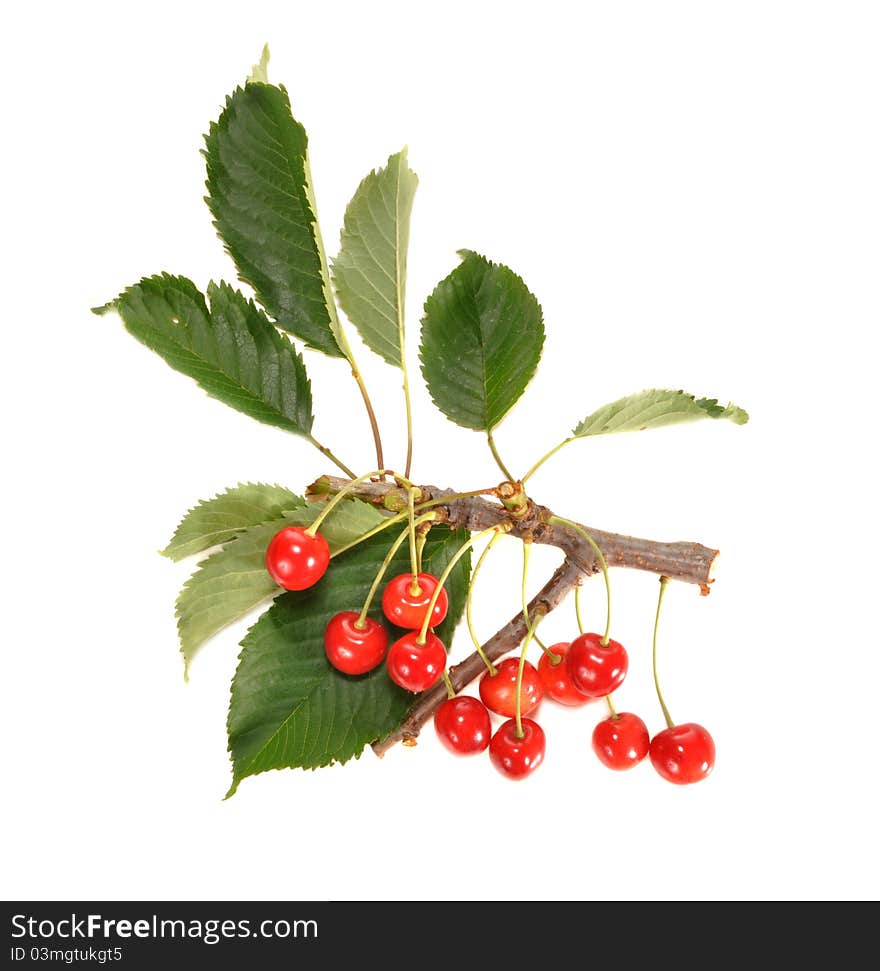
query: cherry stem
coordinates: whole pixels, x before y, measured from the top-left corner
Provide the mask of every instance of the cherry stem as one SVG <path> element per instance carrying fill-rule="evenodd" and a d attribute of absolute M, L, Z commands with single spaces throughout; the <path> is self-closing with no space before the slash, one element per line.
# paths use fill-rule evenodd
<path fill-rule="evenodd" d="M 408 512 L 403 512 L 390 517 L 360 536 L 331 553 L 331 558 L 338 556 L 357 546 L 388 528 L 405 520 L 408 516 Z"/>
<path fill-rule="evenodd" d="M 601 550 L 589 534 L 578 524 L 558 516 L 553 516 L 549 518 L 549 523 L 565 526 L 577 532 L 589 543 L 596 555 L 602 571 L 605 583 L 607 608 L 606 617 L 606 627 L 601 642 L 602 646 L 606 646 L 610 638 L 611 614 L 611 592 L 609 574 L 607 563 Z"/>
<path fill-rule="evenodd" d="M 457 695 L 454 689 L 451 681 L 449 677 L 448 673 L 445 668 L 442 672 L 442 676 L 446 687 L 448 699 L 452 699 Z"/>
<path fill-rule="evenodd" d="M 527 631 L 519 661 L 516 683 L 515 711 L 517 730 L 517 738 L 522 738 L 524 734 L 522 729 L 521 714 L 521 694 L 524 671 L 526 651 L 531 640 L 536 637 L 535 629 L 529 616 L 528 603 L 526 591 L 529 564 L 531 549 L 531 542 L 523 540 L 523 562 L 521 592 L 523 615 Z"/>
<path fill-rule="evenodd" d="M 355 478 L 345 486 L 328 502 L 326 506 L 318 515 L 312 523 L 305 531 L 309 535 L 314 536 L 321 524 L 332 511 L 347 494 L 358 485 L 374 477 L 383 477 L 388 474 L 388 470 L 380 469 Z"/>
<path fill-rule="evenodd" d="M 419 569 L 418 562 L 418 553 L 416 545 L 416 537 L 414 503 L 415 488 L 411 487 L 407 490 L 408 504 L 408 509 L 411 571 L 412 579 L 410 591 L 413 596 L 417 596 L 420 592 L 420 588 L 418 580 Z"/>
<path fill-rule="evenodd" d="M 440 594 L 452 570 L 464 554 L 480 539 L 494 533 L 505 532 L 512 526 L 507 521 L 472 535 L 460 548 L 459 548 L 449 561 L 439 578 L 428 605 L 422 625 L 416 643 L 423 646 L 426 642 L 427 634 L 433 611 Z"/>
<path fill-rule="evenodd" d="M 605 696 L 605 698 L 610 714 L 611 718 L 615 719 L 615 720 L 619 717 L 617 713 L 610 694 Z"/>
<path fill-rule="evenodd" d="M 575 435 L 566 439 L 557 445 L 540 458 L 527 472 L 520 481 L 524 484 L 537 470 L 543 464 L 566 445 L 575 440 Z"/>
<path fill-rule="evenodd" d="M 582 620 L 581 607 L 581 587 L 579 584 L 575 589 L 574 600 L 577 623 L 580 635 L 585 633 L 585 628 Z"/>
<path fill-rule="evenodd" d="M 522 727 L 521 702 L 521 697 L 522 683 L 526 658 L 526 653 L 530 643 L 534 636 L 534 629 L 528 624 L 520 655 L 517 673 L 516 684 L 515 712 L 516 728 L 516 737 L 521 740 L 525 734 Z"/>
<path fill-rule="evenodd" d="M 555 666 L 562 662 L 563 659 L 561 655 L 557 654 L 550 648 L 546 646 L 533 631 L 533 638 L 537 643 L 549 660 L 551 665 Z"/>
<path fill-rule="evenodd" d="M 660 688 L 657 670 L 657 637 L 661 607 L 664 595 L 669 579 L 667 576 L 661 575 L 659 579 L 660 587 L 656 612 L 653 636 L 653 672 L 656 691 L 661 708 L 668 727 L 672 728 L 675 724 L 666 705 Z"/>
<path fill-rule="evenodd" d="M 391 561 L 411 531 L 408 526 L 394 541 L 388 551 L 373 581 L 359 616 L 355 624 L 361 631 L 366 626 L 365 622 L 371 603 Z M 437 514 L 430 512 L 416 519 L 416 524 L 430 520 Z"/>
<path fill-rule="evenodd" d="M 529 563 L 531 550 L 531 542 L 527 540 L 523 540 L 523 564 L 521 588 L 521 599 L 524 619 L 528 631 L 531 635 L 532 639 L 537 639 L 536 628 L 529 615 L 527 594 L 526 590 L 527 584 Z"/>
<path fill-rule="evenodd" d="M 417 573 L 422 573 L 422 562 L 423 552 L 427 539 L 428 529 L 424 530 L 425 531 L 419 530 L 417 534 L 416 544 L 417 564 Z"/>
<path fill-rule="evenodd" d="M 487 430 L 487 441 L 492 454 L 497 464 L 507 480 L 509 481 L 513 481 L 513 477 L 501 458 L 494 441 L 494 440 L 491 428 Z"/>
<path fill-rule="evenodd" d="M 481 553 L 473 569 L 466 597 L 466 605 L 465 609 L 467 626 L 476 651 L 488 669 L 490 676 L 494 676 L 498 671 L 485 653 L 475 632 L 472 620 L 472 596 L 477 576 L 489 552 L 502 533 L 496 533 L 490 538 L 489 542 Z"/>
<path fill-rule="evenodd" d="M 350 469 L 327 447 L 323 445 L 311 435 L 307 435 L 307 440 L 326 457 L 331 461 L 348 476 L 353 479 L 355 473 Z"/>

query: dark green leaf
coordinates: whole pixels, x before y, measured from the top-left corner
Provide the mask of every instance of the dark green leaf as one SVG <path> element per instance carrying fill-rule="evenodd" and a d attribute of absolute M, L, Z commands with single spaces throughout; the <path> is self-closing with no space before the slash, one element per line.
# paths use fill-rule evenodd
<path fill-rule="evenodd" d="M 540 305 L 519 277 L 511 269 L 464 250 L 462 263 L 438 285 L 426 301 L 420 353 L 423 374 L 432 398 L 439 409 L 459 425 L 478 430 L 492 430 L 522 395 L 536 368 L 543 348 L 544 330 Z"/>
<path fill-rule="evenodd" d="M 257 420 L 308 437 L 313 423 L 310 385 L 302 359 L 255 305 L 225 283 L 208 285 L 209 309 L 203 296 L 189 279 L 164 274 L 147 278 L 123 292 L 118 299 L 95 312 L 118 311 L 128 331 L 163 358 L 173 368 L 194 378 L 208 394 Z"/>
<path fill-rule="evenodd" d="M 281 529 L 289 525 L 309 525 L 317 514 L 314 506 L 303 506 L 275 520 L 245 529 L 239 535 L 203 561 L 181 591 L 176 604 L 180 646 L 187 668 L 196 652 L 207 639 L 260 604 L 279 593 L 279 588 L 265 569 L 265 551 L 272 537 Z M 382 520 L 382 516 L 370 505 L 359 501 L 342 502 L 322 524 L 321 531 L 333 552 L 362 535 Z"/>
<path fill-rule="evenodd" d="M 202 500 L 185 515 L 162 554 L 176 561 L 219 545 L 231 539 L 246 528 L 281 518 L 285 513 L 305 505 L 305 500 L 282 486 L 259 483 L 241 483 L 208 500 Z"/>
<path fill-rule="evenodd" d="M 327 661 L 323 645 L 324 630 L 330 618 L 341 609 L 359 610 L 391 539 L 381 534 L 335 559 L 323 580 L 311 590 L 280 596 L 243 639 L 239 665 L 233 682 L 228 724 L 230 750 L 233 762 L 232 795 L 243 778 L 268 770 L 291 767 L 314 768 L 358 757 L 365 746 L 391 732 L 401 721 L 414 698 L 389 681 L 384 664 L 364 676 L 352 677 L 339 673 Z M 423 564 L 425 569 L 437 575 L 468 536 L 435 526 L 425 546 Z M 470 564 L 466 554 L 453 570 L 448 619 L 437 634 L 447 639 L 462 610 Z M 405 548 L 392 560 L 388 576 L 408 571 L 409 563 Z M 370 615 L 382 621 L 381 609 L 376 603 Z"/>
<path fill-rule="evenodd" d="M 333 332 L 337 324 L 311 190 L 305 129 L 293 118 L 286 89 L 254 81 L 230 94 L 219 120 L 211 125 L 206 141 L 208 203 L 217 229 L 242 278 L 252 286 L 260 303 L 282 328 L 297 336 L 310 346 L 332 356 L 343 356 Z"/>
<path fill-rule="evenodd" d="M 705 419 L 727 419 L 741 425 L 748 421 L 748 413 L 732 403 L 725 406 L 719 405 L 717 399 L 697 399 L 692 395 L 680 390 L 651 389 L 625 397 L 602 407 L 579 423 L 572 432 L 578 438 L 611 433 L 634 431 Z"/>
<path fill-rule="evenodd" d="M 418 178 L 408 167 L 405 149 L 389 158 L 387 166 L 371 173 L 361 182 L 346 210 L 339 255 L 333 263 L 333 277 L 341 307 L 357 328 L 366 344 L 393 366 L 402 367 L 406 270 L 410 217 Z"/>

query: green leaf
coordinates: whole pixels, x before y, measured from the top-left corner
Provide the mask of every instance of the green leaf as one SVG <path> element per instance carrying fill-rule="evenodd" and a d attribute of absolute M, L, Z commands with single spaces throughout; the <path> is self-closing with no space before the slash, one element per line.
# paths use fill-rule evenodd
<path fill-rule="evenodd" d="M 286 89 L 252 80 L 229 96 L 219 120 L 211 124 L 206 141 L 208 203 L 216 228 L 242 279 L 252 286 L 260 303 L 279 326 L 303 340 L 309 346 L 334 357 L 344 355 L 334 335 L 335 311 L 333 307 L 311 190 L 307 159 L 307 135 L 302 125 L 293 118 Z"/>
<path fill-rule="evenodd" d="M 341 306 L 368 346 L 393 366 L 402 367 L 406 269 L 411 210 L 418 179 L 408 166 L 406 148 L 389 158 L 386 167 L 372 172 L 361 182 L 346 210 L 339 254 L 333 262 L 333 279 Z"/>
<path fill-rule="evenodd" d="M 256 622 L 242 642 L 239 665 L 233 681 L 228 723 L 229 747 L 233 762 L 233 781 L 228 795 L 233 795 L 242 779 L 272 769 L 298 767 L 311 769 L 358 757 L 365 746 L 391 732 L 402 720 L 414 697 L 390 682 L 384 664 L 364 676 L 352 677 L 339 673 L 327 661 L 323 644 L 324 629 L 332 615 L 344 609 L 359 610 L 391 540 L 380 534 L 339 557 L 319 584 L 307 591 L 285 594 Z M 468 536 L 439 526 L 431 530 L 422 556 L 425 569 L 437 575 Z M 461 615 L 470 567 L 467 554 L 454 568 L 446 630 L 437 631 L 445 639 Z M 408 554 L 404 548 L 391 562 L 389 576 L 409 570 Z M 375 603 L 370 615 L 383 622 L 380 606 Z"/>
<path fill-rule="evenodd" d="M 122 293 L 118 299 L 94 312 L 118 311 L 127 330 L 166 361 L 172 368 L 194 378 L 208 394 L 257 420 L 308 437 L 313 423 L 310 383 L 301 357 L 252 302 L 226 284 L 208 284 L 210 308 L 194 284 L 186 278 L 163 274 L 144 279 Z"/>
<path fill-rule="evenodd" d="M 652 389 L 628 396 L 606 405 L 588 416 L 575 427 L 572 434 L 578 438 L 611 433 L 634 431 L 705 419 L 728 419 L 739 425 L 745 424 L 749 417 L 746 411 L 731 403 L 726 406 L 719 406 L 717 399 L 697 399 L 692 395 L 680 390 Z"/>
<path fill-rule="evenodd" d="M 185 515 L 162 554 L 176 561 L 227 542 L 248 527 L 281 518 L 285 513 L 305 505 L 305 500 L 282 486 L 259 483 L 241 483 L 207 500 L 202 500 Z"/>
<path fill-rule="evenodd" d="M 445 279 L 439 283 L 425 303 L 420 354 L 423 374 L 432 398 L 439 409 L 456 423 L 472 429 L 489 431 L 497 425 L 522 394 L 536 369 L 543 348 L 544 330 L 540 305 L 519 277 L 508 268 L 469 251 L 462 251 L 463 262 Z"/>
<path fill-rule="evenodd" d="M 280 589 L 265 568 L 265 551 L 272 537 L 281 529 L 289 525 L 310 525 L 317 513 L 315 506 L 304 506 L 287 513 L 283 517 L 242 530 L 239 535 L 203 561 L 193 575 L 185 584 L 176 602 L 180 647 L 187 669 L 197 651 L 207 639 L 260 604 L 279 594 Z M 371 505 L 354 500 L 340 504 L 322 524 L 321 532 L 328 541 L 331 553 L 359 537 L 379 523 L 383 517 Z"/>

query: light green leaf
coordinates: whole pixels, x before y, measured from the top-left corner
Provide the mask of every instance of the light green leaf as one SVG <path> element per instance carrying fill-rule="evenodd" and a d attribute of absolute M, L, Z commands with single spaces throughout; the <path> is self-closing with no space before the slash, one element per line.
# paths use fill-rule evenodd
<path fill-rule="evenodd" d="M 303 340 L 306 344 L 331 356 L 344 355 L 334 335 L 335 306 L 328 300 L 329 286 L 307 166 L 307 135 L 302 125 L 293 118 L 286 89 L 253 80 L 231 94 L 218 121 L 211 124 L 206 142 L 208 204 L 216 227 L 243 280 L 252 286 L 260 303 L 279 326 Z"/>
<path fill-rule="evenodd" d="M 386 167 L 372 172 L 362 180 L 346 210 L 339 254 L 333 262 L 333 279 L 342 309 L 357 328 L 365 343 L 391 365 L 402 368 L 406 270 L 411 210 L 418 179 L 407 165 L 407 153 L 405 149 L 389 158 Z"/>
<path fill-rule="evenodd" d="M 122 293 L 118 299 L 94 311 L 100 314 L 116 309 L 128 331 L 167 362 L 172 368 L 194 378 L 208 394 L 257 420 L 308 437 L 313 423 L 310 383 L 301 357 L 255 305 L 225 283 L 208 285 L 209 304 L 189 279 L 163 274 L 144 279 Z"/>
<path fill-rule="evenodd" d="M 384 664 L 364 676 L 352 677 L 337 672 L 327 661 L 323 644 L 324 631 L 331 616 L 343 609 L 359 610 L 390 541 L 381 534 L 335 559 L 322 581 L 310 590 L 282 595 L 256 623 L 243 640 L 238 668 L 233 683 L 228 721 L 229 747 L 233 762 L 233 781 L 228 795 L 233 795 L 242 779 L 272 769 L 295 767 L 312 769 L 358 757 L 365 746 L 391 732 L 401 722 L 414 698 L 389 680 Z M 424 568 L 437 576 L 469 535 L 440 526 L 431 530 L 423 554 Z M 448 646 L 452 628 L 461 616 L 470 565 L 467 555 L 453 568 L 448 619 L 437 631 Z M 402 548 L 390 564 L 389 577 L 409 570 L 408 553 Z M 384 623 L 379 602 L 375 602 L 370 615 Z"/>
<path fill-rule="evenodd" d="M 590 415 L 578 424 L 573 431 L 573 435 L 578 438 L 611 433 L 634 431 L 705 419 L 728 419 L 739 425 L 745 424 L 749 417 L 746 411 L 731 403 L 726 406 L 719 406 L 717 399 L 699 399 L 681 390 L 652 389 L 628 396 L 606 405 Z"/>
<path fill-rule="evenodd" d="M 187 668 L 198 650 L 207 639 L 260 604 L 279 594 L 280 590 L 267 571 L 265 565 L 265 551 L 273 536 L 288 525 L 309 525 L 317 514 L 316 506 L 310 505 L 294 510 L 275 520 L 242 530 L 239 535 L 203 561 L 181 591 L 176 604 L 180 646 Z M 369 504 L 353 500 L 340 504 L 321 525 L 321 533 L 327 540 L 331 553 L 359 537 L 379 523 L 383 517 Z"/>
<path fill-rule="evenodd" d="M 282 486 L 259 483 L 241 483 L 210 499 L 201 501 L 187 513 L 177 528 L 170 542 L 161 553 L 175 561 L 225 543 L 246 528 L 281 518 L 284 514 L 305 505 L 305 500 Z"/>
<path fill-rule="evenodd" d="M 268 84 L 268 65 L 270 58 L 270 52 L 268 44 L 265 44 L 262 50 L 260 59 L 257 63 L 253 65 L 251 73 L 248 78 L 248 82 L 258 82 Z"/>
<path fill-rule="evenodd" d="M 519 398 L 536 370 L 544 342 L 544 329 L 540 305 L 519 277 L 509 269 L 468 251 L 462 251 L 462 262 L 448 277 L 439 283 L 425 303 L 420 354 L 423 375 L 436 406 L 453 421 L 465 427 L 487 431 L 495 427 Z"/>

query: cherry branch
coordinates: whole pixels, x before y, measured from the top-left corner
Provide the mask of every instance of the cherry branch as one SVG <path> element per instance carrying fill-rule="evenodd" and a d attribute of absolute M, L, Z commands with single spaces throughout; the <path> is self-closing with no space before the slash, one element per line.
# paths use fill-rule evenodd
<path fill-rule="evenodd" d="M 420 486 L 417 503 L 449 499 L 434 506 L 449 527 L 476 532 L 513 519 L 511 534 L 524 540 L 557 547 L 565 554 L 565 560 L 529 605 L 529 617 L 542 616 L 555 609 L 584 578 L 600 571 L 596 554 L 586 539 L 570 528 L 549 522 L 555 513 L 529 500 L 513 517 L 505 506 L 479 497 L 455 498 L 456 493 L 431 486 Z M 708 594 L 717 551 L 693 542 L 661 542 L 633 537 L 582 526 L 602 551 L 609 567 L 626 567 L 650 572 L 699 586 L 702 594 Z M 447 696 L 443 682 L 421 694 L 399 728 L 372 746 L 376 754 L 381 755 L 399 741 L 414 746 L 422 726 Z M 351 494 L 394 512 L 406 507 L 407 492 L 392 482 L 365 482 L 351 490 Z M 484 652 L 493 662 L 520 645 L 526 633 L 526 622 L 521 610 L 483 645 Z M 484 663 L 476 652 L 448 671 L 454 690 L 459 691 L 483 672 Z M 310 499 L 324 499 L 348 485 L 350 480 L 325 476 L 310 486 L 307 494 Z M 505 486 L 517 486 L 506 482 L 498 491 L 503 497 Z"/>

